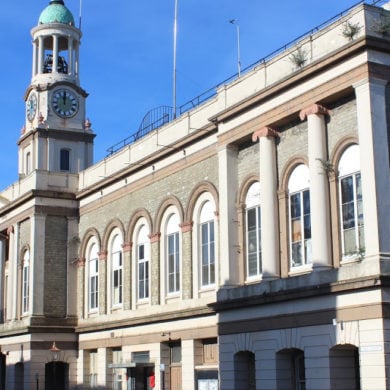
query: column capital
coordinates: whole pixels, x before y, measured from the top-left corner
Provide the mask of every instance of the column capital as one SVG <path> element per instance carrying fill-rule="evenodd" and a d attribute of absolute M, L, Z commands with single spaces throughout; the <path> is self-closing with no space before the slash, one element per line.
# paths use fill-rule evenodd
<path fill-rule="evenodd" d="M 108 252 L 104 250 L 104 251 L 99 252 L 98 254 L 99 260 L 106 260 L 107 258 L 107 256 Z"/>
<path fill-rule="evenodd" d="M 312 115 L 331 115 L 332 112 L 326 108 L 320 105 L 315 103 L 300 111 L 299 116 L 302 121 L 306 119 L 307 116 Z"/>
<path fill-rule="evenodd" d="M 192 231 L 193 223 L 193 221 L 187 221 L 189 222 L 185 222 L 181 224 L 180 223 L 180 227 L 182 231 L 182 233 L 184 233 Z"/>
<path fill-rule="evenodd" d="M 279 132 L 274 129 L 270 127 L 263 127 L 262 129 L 255 131 L 252 135 L 252 141 L 255 142 L 258 140 L 260 140 L 261 137 L 272 137 L 277 138 L 275 137 L 280 137 L 280 132 Z"/>
<path fill-rule="evenodd" d="M 122 244 L 123 252 L 130 252 L 132 248 L 133 244 L 132 242 L 126 242 Z"/>
<path fill-rule="evenodd" d="M 86 261 L 86 259 L 81 257 L 82 258 L 75 259 L 77 260 L 73 263 L 78 267 L 76 268 L 80 268 L 85 267 Z"/>
<path fill-rule="evenodd" d="M 149 235 L 150 241 L 152 243 L 159 242 L 161 235 L 161 233 L 159 232 L 155 233 Z"/>

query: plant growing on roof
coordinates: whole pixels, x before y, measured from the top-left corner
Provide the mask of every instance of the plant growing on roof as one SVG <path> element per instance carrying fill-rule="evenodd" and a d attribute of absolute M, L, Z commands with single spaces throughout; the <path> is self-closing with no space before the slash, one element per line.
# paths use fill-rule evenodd
<path fill-rule="evenodd" d="M 292 63 L 295 64 L 297 68 L 299 68 L 303 67 L 307 60 L 307 53 L 302 47 L 298 47 L 298 49 L 294 52 L 292 53 L 290 57 L 289 57 Z"/>
<path fill-rule="evenodd" d="M 359 23 L 353 23 L 349 21 L 348 21 L 343 24 L 343 29 L 342 33 L 344 37 L 348 38 L 349 40 L 353 40 L 356 35 L 358 34 L 362 27 L 361 27 Z"/>

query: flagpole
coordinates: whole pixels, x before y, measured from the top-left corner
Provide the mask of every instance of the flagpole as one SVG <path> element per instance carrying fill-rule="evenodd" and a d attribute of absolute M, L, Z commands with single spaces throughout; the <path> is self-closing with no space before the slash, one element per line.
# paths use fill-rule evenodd
<path fill-rule="evenodd" d="M 237 63 L 238 73 L 238 77 L 240 77 L 241 73 L 241 68 L 240 49 L 240 30 L 238 22 L 236 19 L 233 19 L 229 21 L 231 24 L 235 25 L 236 29 L 237 39 Z"/>
<path fill-rule="evenodd" d="M 79 29 L 81 29 L 82 15 L 82 0 L 80 0 L 79 16 Z"/>
<path fill-rule="evenodd" d="M 177 111 L 176 104 L 176 58 L 177 38 L 177 20 L 178 4 L 178 0 L 175 0 L 174 18 L 173 39 L 173 117 L 175 120 L 176 116 L 176 109 Z"/>

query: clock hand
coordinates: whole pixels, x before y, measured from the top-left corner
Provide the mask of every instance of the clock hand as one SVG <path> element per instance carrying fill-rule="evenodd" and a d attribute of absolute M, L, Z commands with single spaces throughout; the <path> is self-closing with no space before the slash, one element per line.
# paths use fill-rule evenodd
<path fill-rule="evenodd" d="M 64 91 L 62 96 L 63 100 L 64 105 L 66 102 L 66 92 Z"/>

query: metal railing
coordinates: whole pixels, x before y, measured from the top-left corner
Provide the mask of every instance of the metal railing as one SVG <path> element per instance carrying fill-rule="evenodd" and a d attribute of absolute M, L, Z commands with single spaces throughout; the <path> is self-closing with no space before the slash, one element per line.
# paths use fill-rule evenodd
<path fill-rule="evenodd" d="M 162 106 L 148 112 L 145 116 L 138 130 L 133 134 L 107 149 L 108 156 L 116 152 L 146 135 L 153 130 L 158 128 L 166 124 L 175 119 L 172 114 L 172 107 Z M 380 6 L 390 1 L 388 0 L 361 0 L 352 6 L 298 37 L 241 70 L 240 76 L 252 70 L 258 66 L 265 63 L 294 46 L 303 39 L 310 36 L 334 22 L 344 16 L 357 6 L 361 4 L 366 4 Z M 238 73 L 235 73 L 221 82 L 192 99 L 177 107 L 177 115 L 179 116 L 197 107 L 208 100 L 212 98 L 217 94 L 217 90 L 222 86 L 227 84 L 238 78 Z M 154 117 L 153 121 L 147 123 L 146 118 L 149 116 Z M 157 113 L 161 113 L 160 117 Z"/>

